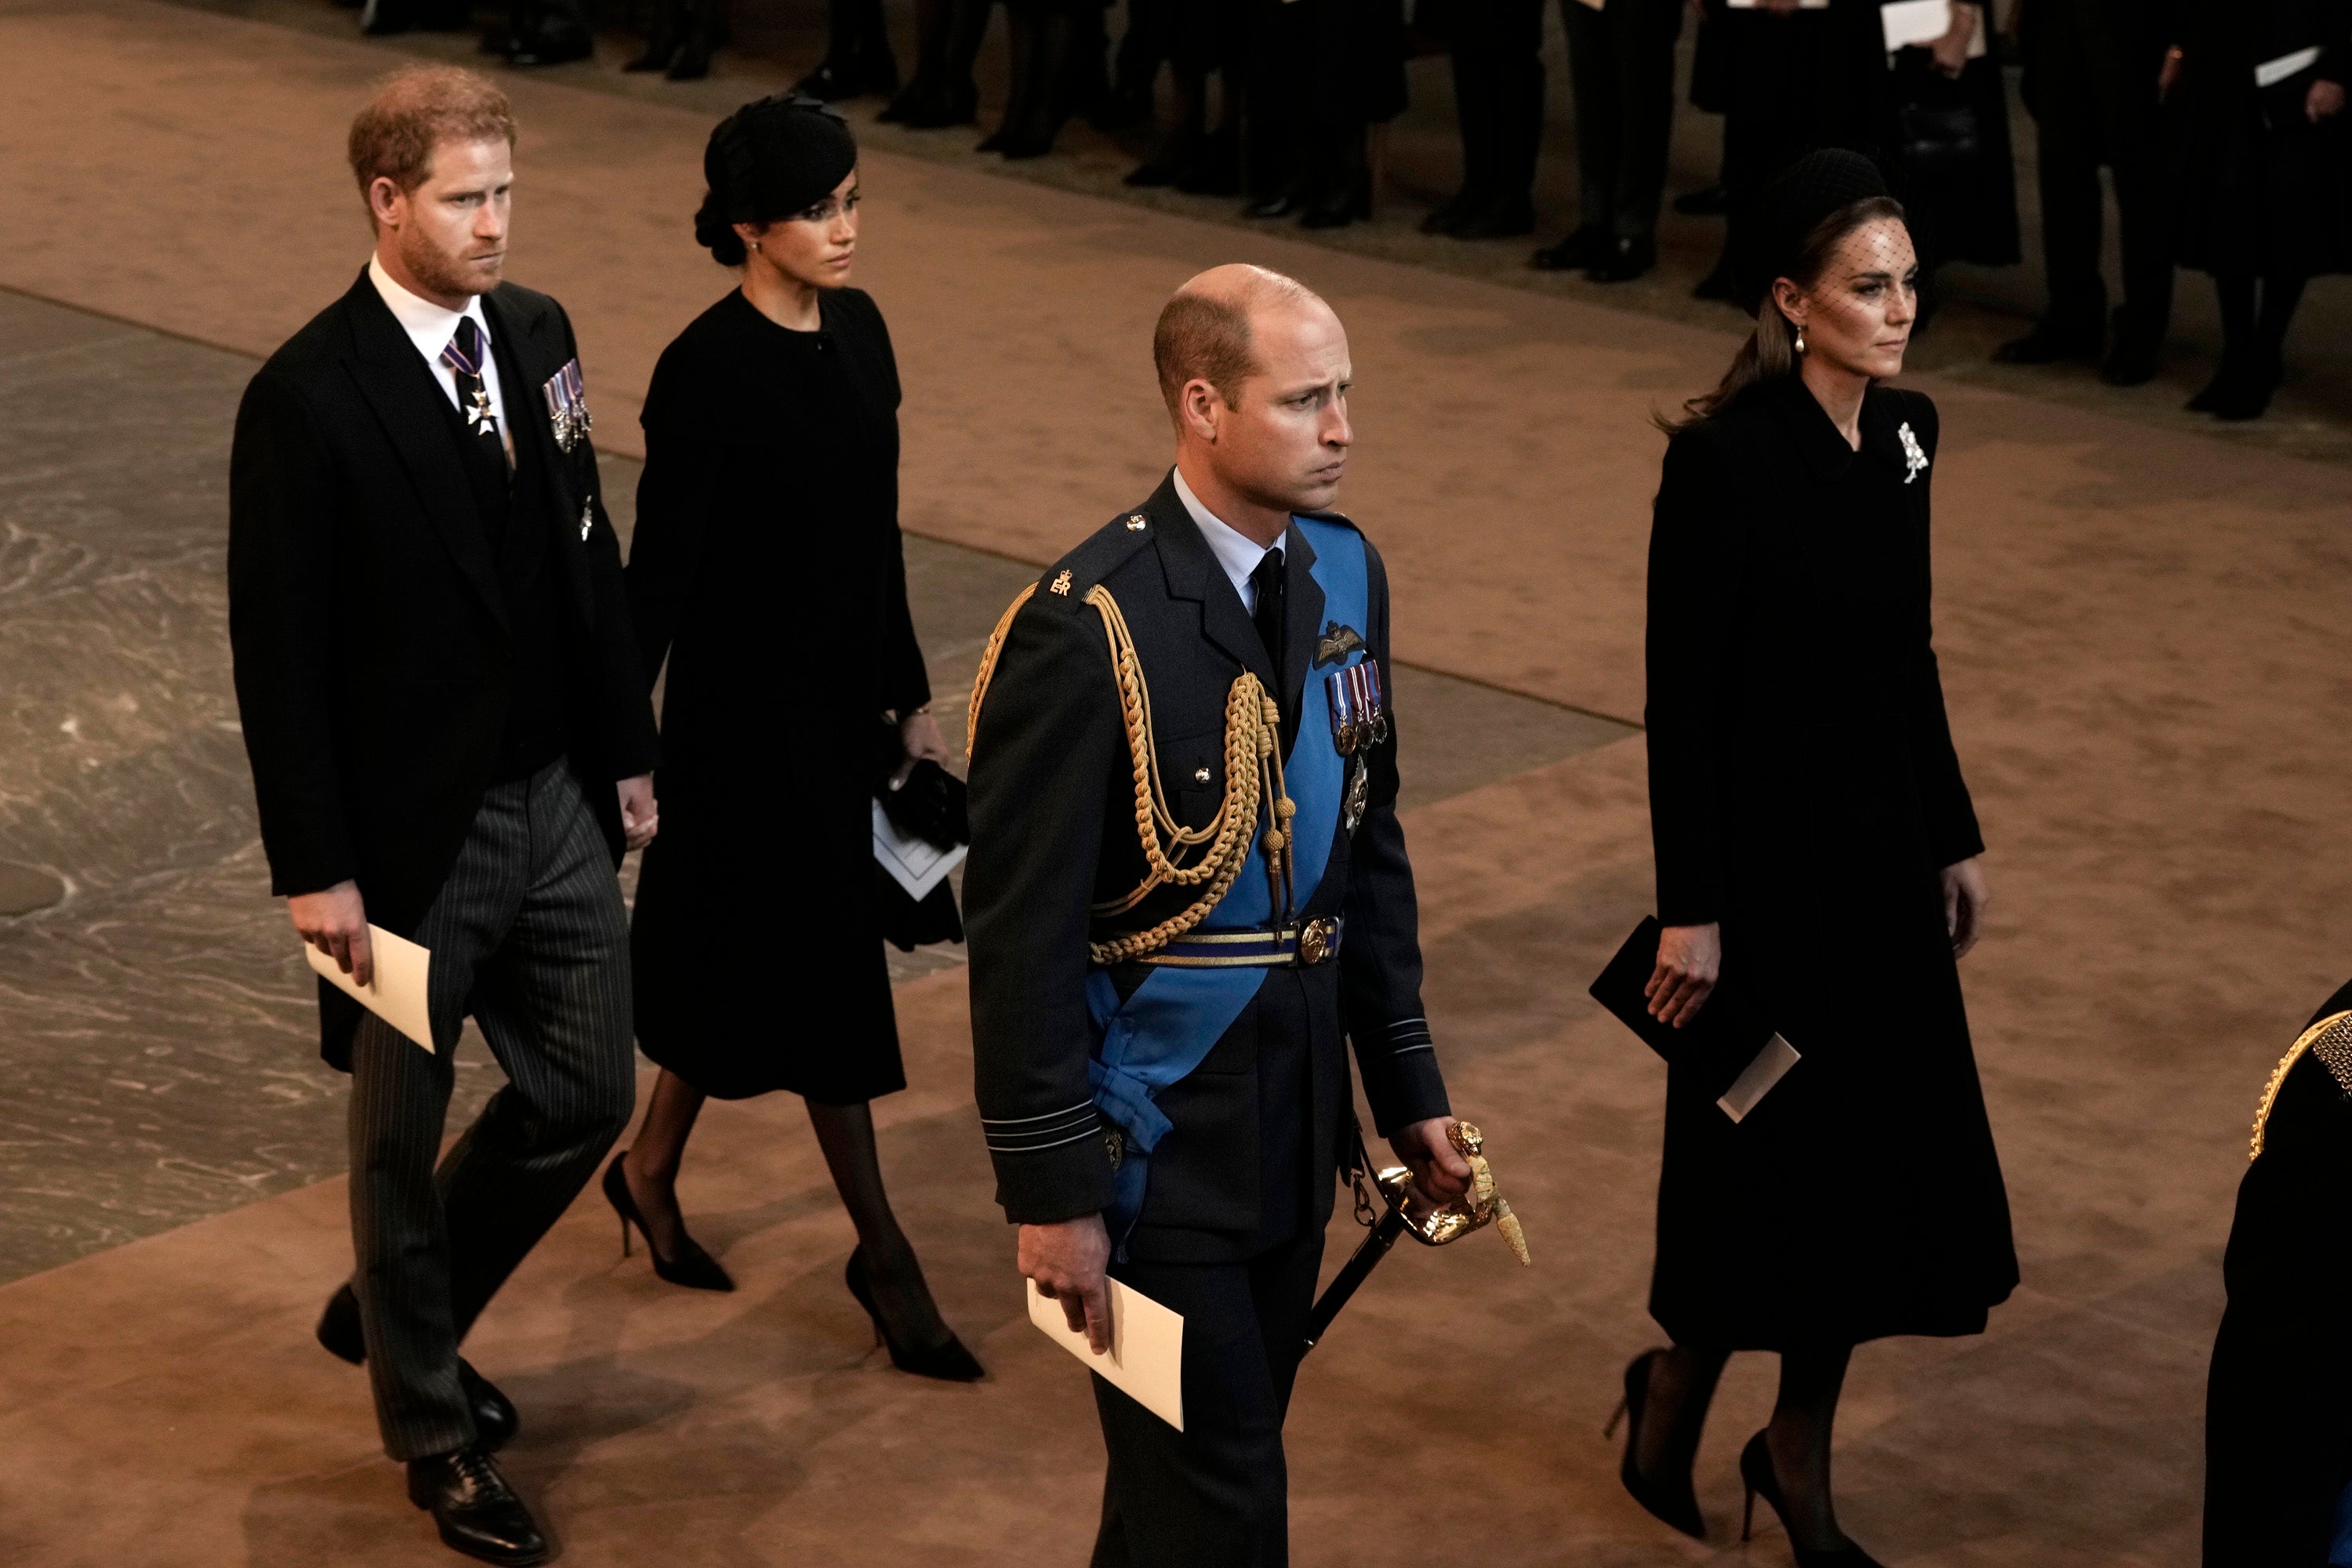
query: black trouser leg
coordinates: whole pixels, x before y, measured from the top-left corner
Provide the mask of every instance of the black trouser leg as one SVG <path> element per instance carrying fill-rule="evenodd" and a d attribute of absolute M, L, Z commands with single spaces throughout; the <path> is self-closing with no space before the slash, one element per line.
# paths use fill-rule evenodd
<path fill-rule="evenodd" d="M 1543 0 L 1479 0 L 1458 10 L 1452 64 L 1462 130 L 1465 190 L 1486 200 L 1530 197 L 1542 124 L 1544 73 L 1540 57 Z"/>
<path fill-rule="evenodd" d="M 1286 1472 L 1281 1436 L 1321 1259 L 1322 1236 L 1318 1230 L 1243 1264 L 1192 1265 L 1133 1262 L 1114 1266 L 1111 1275 L 1184 1317 L 1182 1385 L 1186 1427 L 1181 1434 L 1097 1377 L 1093 1384 L 1108 1455 L 1104 1515 L 1093 1562 L 1099 1568 L 1281 1568 L 1287 1563 Z"/>
<path fill-rule="evenodd" d="M 2068 18 L 2063 10 L 2042 24 L 2038 42 L 2036 117 L 2039 135 L 2036 163 L 2048 300 L 2044 320 L 2051 324 L 2093 335 L 2105 331 L 2105 288 L 2102 271 L 2104 199 L 2099 178 L 2100 142 L 2093 64 L 2078 28 L 2064 25 Z"/>
<path fill-rule="evenodd" d="M 351 1197 L 359 1297 L 373 1390 L 387 1453 L 402 1461 L 465 1446 L 475 1436 L 457 1377 L 457 1345 L 491 1296 L 578 1193 L 629 1119 L 635 1088 L 626 921 L 604 839 L 566 763 L 488 792 L 456 866 L 414 936 L 433 953 L 431 1003 L 437 1048 L 429 1054 L 369 1014 L 353 1039 Z M 473 1012 L 509 1081 L 434 1169 L 454 1076 L 451 1059 L 464 1016 Z"/>
<path fill-rule="evenodd" d="M 1613 36 L 1620 93 L 1620 153 L 1614 202 L 1619 237 L 1652 244 L 1663 201 L 1675 109 L 1675 49 L 1681 30 L 1684 7 L 1677 0 L 1640 0 L 1626 7 Z M 1580 0 L 1566 1 L 1582 10 Z"/>

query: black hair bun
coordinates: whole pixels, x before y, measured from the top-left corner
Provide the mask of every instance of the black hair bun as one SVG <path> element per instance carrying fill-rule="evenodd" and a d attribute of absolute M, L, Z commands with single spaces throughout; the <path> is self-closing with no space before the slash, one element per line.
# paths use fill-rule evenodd
<path fill-rule="evenodd" d="M 821 100 L 803 94 L 787 92 L 746 104 L 716 126 L 709 139 L 703 162 L 709 192 L 695 216 L 695 237 L 722 265 L 740 266 L 746 260 L 745 246 L 731 226 L 738 223 L 764 224 L 793 216 L 821 202 L 856 167 L 856 142 L 841 114 Z"/>

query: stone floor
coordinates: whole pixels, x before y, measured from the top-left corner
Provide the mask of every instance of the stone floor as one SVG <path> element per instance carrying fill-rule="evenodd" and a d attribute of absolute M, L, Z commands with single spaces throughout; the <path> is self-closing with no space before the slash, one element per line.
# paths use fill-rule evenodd
<path fill-rule="evenodd" d="M 310 975 L 267 882 L 229 676 L 224 583 L 228 436 L 251 359 L 0 289 L 0 858 L 54 874 L 68 890 L 58 906 L 0 925 L 0 1282 L 341 1172 L 344 1078 L 317 1060 Z M 1630 734 L 1622 722 L 1410 668 L 1398 678 L 1401 721 L 1415 728 L 1406 798 L 1431 802 Z M 955 734 L 982 644 L 1033 565 L 919 536 L 908 540 L 909 594 L 944 724 Z M 496 1088 L 497 1068 L 471 1029 L 459 1054 L 458 1118 Z M 961 963 L 958 947 L 888 952 L 895 980 L 909 980 Z M 624 537 L 632 524 L 637 463 L 606 458 L 606 483 Z"/>

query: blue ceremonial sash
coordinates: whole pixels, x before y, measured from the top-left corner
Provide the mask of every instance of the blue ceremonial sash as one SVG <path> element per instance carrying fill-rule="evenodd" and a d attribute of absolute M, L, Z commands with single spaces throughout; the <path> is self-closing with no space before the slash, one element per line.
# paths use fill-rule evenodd
<path fill-rule="evenodd" d="M 1115 1175 L 1115 1201 L 1107 1219 L 1120 1258 L 1147 1191 L 1150 1153 L 1173 1125 L 1154 1103 L 1159 1093 L 1195 1070 L 1264 984 L 1265 968 L 1154 968 L 1123 1003 L 1105 969 L 1092 970 L 1085 990 L 1097 1037 L 1089 1073 L 1099 1115 L 1123 1133 L 1124 1155 Z M 1338 827 L 1348 766 L 1333 743 L 1325 679 L 1329 670 L 1369 657 L 1360 647 L 1337 665 L 1306 671 L 1296 739 L 1285 763 L 1286 786 L 1295 806 L 1293 888 L 1303 906 L 1321 882 Z M 1369 585 L 1364 542 L 1352 529 L 1304 518 L 1293 518 L 1316 556 L 1309 574 L 1325 595 L 1325 617 L 1359 629 L 1368 628 Z M 1275 919 L 1263 850 L 1263 828 L 1271 813 L 1271 801 L 1261 805 L 1260 833 L 1231 888 L 1198 929 L 1213 931 L 1264 929 Z"/>

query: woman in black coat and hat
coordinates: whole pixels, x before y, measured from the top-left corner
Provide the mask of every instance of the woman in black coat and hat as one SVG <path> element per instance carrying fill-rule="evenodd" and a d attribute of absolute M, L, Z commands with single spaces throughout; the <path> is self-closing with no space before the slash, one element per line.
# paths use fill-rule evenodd
<path fill-rule="evenodd" d="M 627 585 L 649 685 L 668 656 L 659 777 L 667 818 L 660 852 L 644 860 L 632 931 L 639 1046 L 663 1069 L 635 1141 L 608 1168 L 604 1189 L 624 1222 L 642 1228 L 663 1279 L 710 1289 L 732 1284 L 685 1230 L 674 1184 L 688 1134 L 706 1096 L 733 1100 L 785 1089 L 801 1094 L 859 1239 L 846 1279 L 900 1366 L 932 1376 L 971 1379 L 982 1371 L 941 1320 L 882 1187 L 869 1101 L 905 1086 L 877 911 L 872 842 L 877 729 L 894 724 L 905 761 L 946 759 L 908 611 L 897 504 L 898 382 L 886 325 L 870 297 L 847 286 L 858 232 L 856 147 L 841 118 L 814 100 L 789 94 L 750 104 L 716 128 L 705 157 L 709 191 L 696 221 L 697 238 L 743 280 L 682 332 L 659 359 L 642 413 L 646 451 Z"/>
<path fill-rule="evenodd" d="M 1723 1086 L 1686 1058 L 1670 1070 L 1651 1312 L 1674 1342 L 1628 1366 L 1625 1484 L 1660 1519 L 1703 1536 L 1689 1471 L 1718 1372 L 1735 1350 L 1778 1352 L 1781 1390 L 1770 1424 L 1741 1454 L 1742 1479 L 1782 1516 L 1801 1564 L 1868 1568 L 1873 1560 L 1838 1529 L 1828 1476 L 1832 1426 L 1852 1348 L 1885 1335 L 1973 1335 L 2018 1280 L 2005 1193 L 1974 1063 L 1955 961 L 1977 941 L 1986 900 L 1979 829 L 1950 738 L 1930 636 L 1928 505 L 1938 421 L 1927 397 L 1880 384 L 1899 371 L 1916 313 L 1916 258 L 1902 213 L 1870 162 L 1828 149 L 1804 157 L 1768 186 L 1759 208 L 1758 327 L 1720 384 L 1672 426 L 1651 537 L 1647 647 L 1650 778 L 1662 937 L 1649 992 L 1652 1015 L 1680 1027 L 1696 1017 L 1719 979 L 1740 989 L 1801 1058 L 1738 1123 L 1715 1103 Z"/>
<path fill-rule="evenodd" d="M 2283 343 L 2308 279 L 2352 267 L 2352 158 L 2344 115 L 2352 68 L 2352 0 L 2185 0 L 2160 79 L 2174 121 L 2173 189 L 2177 192 L 2177 258 L 2214 277 L 2225 342 L 2218 373 L 2187 406 L 2229 421 L 2258 417 L 2284 378 Z"/>

